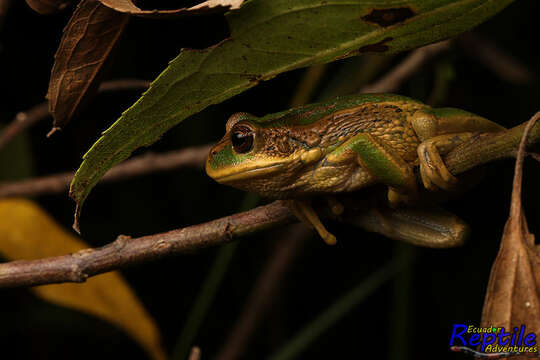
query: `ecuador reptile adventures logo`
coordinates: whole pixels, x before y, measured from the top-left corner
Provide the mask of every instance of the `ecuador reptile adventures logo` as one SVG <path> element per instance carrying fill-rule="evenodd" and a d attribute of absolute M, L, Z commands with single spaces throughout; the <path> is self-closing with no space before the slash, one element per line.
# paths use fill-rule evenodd
<path fill-rule="evenodd" d="M 451 333 L 449 345 L 452 351 L 464 352 L 482 358 L 487 358 L 506 357 L 516 355 L 533 355 L 538 356 L 537 334 L 531 332 L 527 332 L 525 325 L 511 329 L 506 329 L 503 327 L 477 327 L 473 325 L 458 324 L 454 324 Z"/>

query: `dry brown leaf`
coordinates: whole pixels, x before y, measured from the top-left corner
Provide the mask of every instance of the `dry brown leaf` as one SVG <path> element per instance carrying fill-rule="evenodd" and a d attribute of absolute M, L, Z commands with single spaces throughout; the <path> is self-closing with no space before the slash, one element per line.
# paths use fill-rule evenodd
<path fill-rule="evenodd" d="M 529 232 L 526 219 L 522 209 L 521 196 L 522 173 L 526 139 L 531 128 L 540 117 L 540 111 L 531 119 L 526 128 L 519 149 L 516 164 L 513 185 L 510 214 L 505 226 L 499 252 L 492 268 L 483 309 L 481 327 L 503 327 L 508 330 L 525 324 L 527 333 L 540 334 L 540 248 L 534 242 L 534 235 Z"/>
<path fill-rule="evenodd" d="M 244 0 L 209 0 L 188 8 L 184 8 L 161 10 L 145 10 L 135 5 L 132 0 L 100 0 L 102 4 L 119 12 L 131 14 L 132 15 L 148 17 L 170 17 L 191 15 L 215 12 L 224 12 L 230 10 L 238 9 L 240 7 Z"/>
<path fill-rule="evenodd" d="M 64 127 L 83 103 L 89 99 L 96 92 L 102 77 L 104 66 L 109 56 L 115 47 L 129 19 L 129 15 L 119 13 L 104 6 L 97 0 L 82 0 L 79 4 L 65 28 L 59 47 L 55 55 L 55 60 L 51 75 L 47 97 L 49 101 L 49 110 L 54 118 L 54 128 L 56 129 Z"/>
<path fill-rule="evenodd" d="M 141 345 L 153 359 L 160 360 L 166 358 L 161 342 L 159 331 L 152 317 L 147 312 L 138 298 L 118 272 L 112 272 L 90 278 L 84 284 L 76 284 L 72 283 L 42 286 L 30 288 L 36 295 L 50 302 L 91 314 L 109 321 L 125 331 Z M 5 257 L 11 260 L 20 259 L 34 259 L 62 255 L 75 252 L 88 247 L 84 242 L 64 230 L 46 213 L 31 201 L 22 199 L 6 199 L 0 201 L 0 252 Z"/>
<path fill-rule="evenodd" d="M 77 0 L 26 0 L 27 5 L 35 11 L 40 14 L 45 15 L 53 14 L 58 12 L 64 9 L 72 3 L 73 3 Z"/>

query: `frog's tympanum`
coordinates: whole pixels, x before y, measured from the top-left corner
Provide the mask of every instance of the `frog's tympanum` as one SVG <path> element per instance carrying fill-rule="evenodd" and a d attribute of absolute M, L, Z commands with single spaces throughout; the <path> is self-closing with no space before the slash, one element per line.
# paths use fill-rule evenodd
<path fill-rule="evenodd" d="M 226 125 L 226 134 L 211 150 L 206 162 L 206 172 L 218 182 L 273 198 L 292 199 L 291 208 L 300 219 L 311 224 L 328 244 L 334 244 L 337 240 L 324 227 L 306 199 L 316 195 L 331 194 L 354 191 L 376 183 L 381 183 L 388 186 L 388 199 L 391 206 L 414 199 L 416 192 L 416 176 L 414 171 L 417 166 L 424 186 L 429 190 L 450 189 L 456 181 L 443 162 L 441 156 L 472 136 L 476 132 L 501 131 L 502 127 L 482 117 L 457 109 L 443 108 L 435 109 L 415 100 L 402 96 L 386 95 L 361 95 L 339 98 L 328 102 L 308 105 L 258 118 L 246 113 L 238 113 L 231 116 Z M 343 208 L 334 203 L 333 209 L 337 213 L 341 212 Z"/>

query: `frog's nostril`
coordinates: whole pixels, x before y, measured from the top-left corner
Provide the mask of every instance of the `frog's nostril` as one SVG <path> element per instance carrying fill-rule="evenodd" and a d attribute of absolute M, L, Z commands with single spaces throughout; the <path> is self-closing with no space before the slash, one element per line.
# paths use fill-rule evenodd
<path fill-rule="evenodd" d="M 212 156 L 214 156 L 218 153 L 214 150 L 212 150 L 211 153 Z"/>

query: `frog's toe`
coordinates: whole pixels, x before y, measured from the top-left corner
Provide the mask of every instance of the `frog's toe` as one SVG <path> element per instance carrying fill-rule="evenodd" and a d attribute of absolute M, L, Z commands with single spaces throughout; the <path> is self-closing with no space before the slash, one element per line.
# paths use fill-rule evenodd
<path fill-rule="evenodd" d="M 328 232 L 327 231 L 324 235 L 319 233 L 322 237 L 324 241 L 327 245 L 334 245 L 338 242 L 337 241 L 336 237 L 332 234 Z"/>
<path fill-rule="evenodd" d="M 433 191 L 437 190 L 437 188 L 434 183 L 432 183 L 428 174 L 426 174 L 426 170 L 424 166 L 421 163 L 420 166 L 420 176 L 423 184 L 425 188 L 431 191 Z"/>
<path fill-rule="evenodd" d="M 450 191 L 457 182 L 457 180 L 449 171 L 443 161 L 436 147 L 433 143 L 426 141 L 418 146 L 418 155 L 420 163 L 420 173 L 424 186 L 429 190 L 436 190 L 439 188 Z"/>

